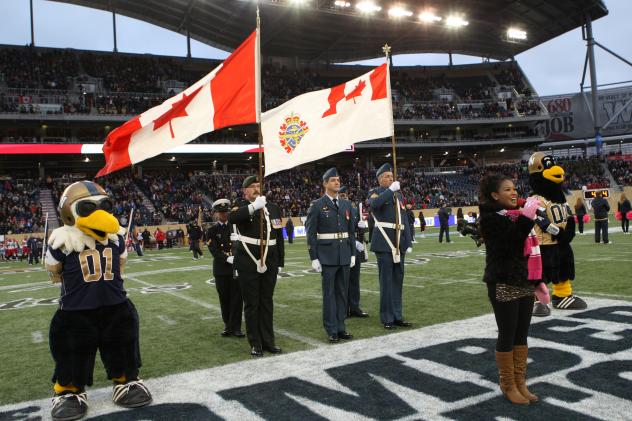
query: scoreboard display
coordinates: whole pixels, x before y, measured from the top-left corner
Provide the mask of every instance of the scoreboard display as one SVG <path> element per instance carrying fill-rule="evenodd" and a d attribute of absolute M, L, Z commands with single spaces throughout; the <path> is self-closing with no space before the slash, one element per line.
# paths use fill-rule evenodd
<path fill-rule="evenodd" d="M 602 197 L 607 198 L 609 197 L 609 189 L 595 189 L 591 190 L 585 190 L 584 193 L 584 199 L 593 199 L 597 197 L 598 193 L 602 193 Z"/>

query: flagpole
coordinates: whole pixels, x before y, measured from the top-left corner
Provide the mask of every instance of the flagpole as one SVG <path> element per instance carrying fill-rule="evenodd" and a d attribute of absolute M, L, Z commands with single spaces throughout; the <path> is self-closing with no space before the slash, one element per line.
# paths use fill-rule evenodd
<path fill-rule="evenodd" d="M 395 210 L 395 220 L 396 242 L 396 254 L 400 254 L 400 234 L 401 230 L 400 226 L 400 222 L 399 201 L 397 197 L 397 193 L 395 193 L 395 198 L 394 202 Z M 393 133 L 391 139 L 392 147 L 393 169 L 393 180 L 397 182 L 397 166 L 396 147 L 395 132 L 393 128 Z M 391 46 L 386 43 L 382 49 L 385 55 L 387 69 L 390 69 L 390 63 L 389 58 L 391 50 Z M 390 85 L 390 70 L 387 74 L 387 90 L 388 100 L 392 101 Z M 391 116 L 392 114 L 392 108 L 391 110 Z"/>
<path fill-rule="evenodd" d="M 260 31 L 260 18 L 259 5 L 257 1 L 256 16 L 256 29 L 257 35 L 255 52 L 256 96 L 256 106 L 258 129 L 258 163 L 259 167 L 258 176 L 260 192 L 260 195 L 264 195 L 263 162 L 263 143 L 261 123 L 261 118 L 260 79 L 260 45 L 259 41 Z M 265 207 L 260 210 L 260 259 L 262 268 L 265 264 L 264 257 L 264 229 Z"/>
<path fill-rule="evenodd" d="M 42 264 L 45 265 L 45 255 L 47 247 L 47 240 L 48 220 L 48 212 L 46 212 L 45 226 L 44 229 L 44 236 L 42 246 L 42 252 L 41 256 Z"/>

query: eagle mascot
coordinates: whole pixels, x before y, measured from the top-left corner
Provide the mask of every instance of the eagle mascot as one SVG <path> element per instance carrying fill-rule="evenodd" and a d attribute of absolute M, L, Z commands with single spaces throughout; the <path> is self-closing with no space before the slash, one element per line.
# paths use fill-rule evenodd
<path fill-rule="evenodd" d="M 587 305 L 585 301 L 573 294 L 572 283 L 575 275 L 573 250 L 570 244 L 575 235 L 575 223 L 571 209 L 564 194 L 562 186 L 565 174 L 564 169 L 557 164 L 553 156 L 537 152 L 530 156 L 528 163 L 529 183 L 531 190 L 531 195 L 536 197 L 541 202 L 542 206 L 537 213 L 535 230 L 540 246 L 543 268 L 543 280 L 547 283 L 552 283 L 553 291 L 551 302 L 554 308 L 565 310 L 585 309 Z M 543 303 L 536 302 L 533 315 L 542 317 L 550 315 L 550 308 Z"/>
<path fill-rule="evenodd" d="M 139 347 L 139 318 L 135 308 L 124 289 L 122 276 L 127 256 L 127 251 L 123 235 L 125 231 L 113 215 L 113 202 L 102 187 L 90 181 L 80 181 L 72 184 L 64 190 L 59 203 L 59 212 L 64 225 L 54 230 L 49 238 L 45 264 L 51 280 L 61 286 L 59 306 L 51 321 L 49 336 L 49 343 L 55 366 L 53 377 L 54 393 L 51 415 L 54 420 L 75 420 L 85 416 L 88 406 L 85 387 L 92 385 L 94 364 L 98 349 L 109 380 L 113 381 L 113 402 L 124 407 L 139 407 L 149 404 L 152 399 L 150 392 L 138 377 L 141 361 Z"/>

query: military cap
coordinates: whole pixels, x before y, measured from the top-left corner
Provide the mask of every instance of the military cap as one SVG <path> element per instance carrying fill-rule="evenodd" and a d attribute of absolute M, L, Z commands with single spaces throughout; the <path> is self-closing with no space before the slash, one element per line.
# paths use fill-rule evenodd
<path fill-rule="evenodd" d="M 218 212 L 227 212 L 230 210 L 230 206 L 231 202 L 227 199 L 219 199 L 215 201 L 214 201 L 212 205 L 213 211 Z"/>
<path fill-rule="evenodd" d="M 323 181 L 327 181 L 330 177 L 337 177 L 339 176 L 336 168 L 334 167 L 332 167 L 325 172 L 322 177 Z"/>
<path fill-rule="evenodd" d="M 386 163 L 381 166 L 378 169 L 376 173 L 377 178 L 378 177 L 383 173 L 387 172 L 391 172 L 393 171 L 392 166 L 388 163 Z"/>
<path fill-rule="evenodd" d="M 342 188 L 341 186 L 338 193 L 345 194 L 349 193 L 348 192 L 348 190 L 346 186 L 342 186 Z"/>
<path fill-rule="evenodd" d="M 248 177 L 243 181 L 242 186 L 243 188 L 247 188 L 248 187 L 254 183 L 258 182 L 258 178 L 256 175 L 252 175 Z"/>

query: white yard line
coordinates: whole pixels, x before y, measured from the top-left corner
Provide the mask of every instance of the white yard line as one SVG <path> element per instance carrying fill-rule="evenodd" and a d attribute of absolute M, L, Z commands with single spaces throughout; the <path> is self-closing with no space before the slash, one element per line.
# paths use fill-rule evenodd
<path fill-rule="evenodd" d="M 32 342 L 38 344 L 36 343 L 41 343 L 44 341 L 44 337 L 41 331 L 35 331 L 31 333 L 32 338 Z"/>
<path fill-rule="evenodd" d="M 174 320 L 165 315 L 158 315 L 157 318 L 168 325 L 173 326 L 178 324 L 177 321 Z"/>
<path fill-rule="evenodd" d="M 274 329 L 278 334 L 312 346 L 316 346 L 319 347 L 324 345 L 324 343 L 305 337 L 294 332 L 282 329 Z M 211 304 L 173 291 L 162 291 L 165 293 L 203 307 L 217 312 L 221 312 L 221 309 L 217 306 Z M 149 287 L 159 287 L 155 285 L 148 282 L 142 281 L 134 277 L 127 275 L 126 278 L 128 279 Z"/>

